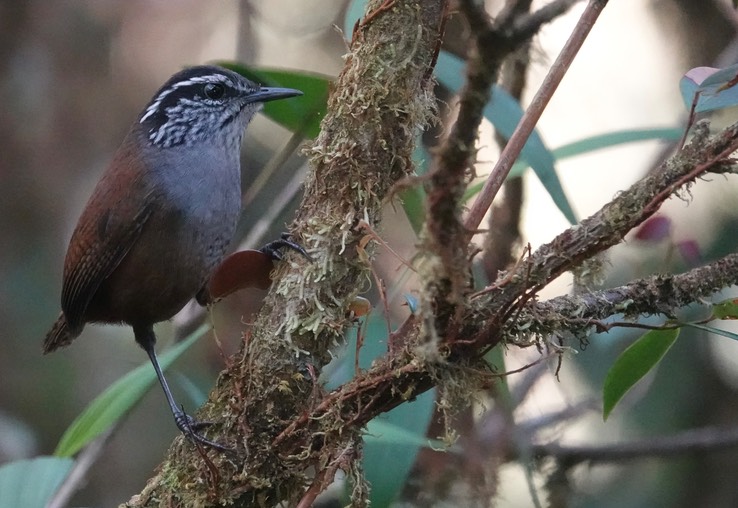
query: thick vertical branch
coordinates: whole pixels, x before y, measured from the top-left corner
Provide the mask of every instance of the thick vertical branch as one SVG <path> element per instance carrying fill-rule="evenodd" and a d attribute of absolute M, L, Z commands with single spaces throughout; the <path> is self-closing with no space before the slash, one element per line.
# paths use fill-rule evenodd
<path fill-rule="evenodd" d="M 354 445 L 358 431 L 327 426 L 310 435 L 300 433 L 275 445 L 275 438 L 293 421 L 319 403 L 322 395 L 315 378 L 330 358 L 329 348 L 340 342 L 350 321 L 346 317 L 350 299 L 368 286 L 368 265 L 358 249 L 362 234 L 356 227 L 360 219 L 376 227 L 381 218 L 381 205 L 392 185 L 412 171 L 411 154 L 416 133 L 433 115 L 430 74 L 438 50 L 446 7 L 445 0 L 397 0 L 370 2 L 365 18 L 356 26 L 347 62 L 333 89 L 321 133 L 310 148 L 311 170 L 294 227 L 295 237 L 306 246 L 316 261 L 309 263 L 295 255 L 280 265 L 271 291 L 240 352 L 231 361 L 200 414 L 200 419 L 213 421 L 209 437 L 234 448 L 232 455 L 206 450 L 208 460 L 189 443 L 178 437 L 163 465 L 141 495 L 134 497 L 128 506 L 206 506 L 226 504 L 272 506 L 284 501 L 295 506 L 307 487 L 311 471 L 324 478 L 323 468 L 335 471 L 341 457 Z"/>

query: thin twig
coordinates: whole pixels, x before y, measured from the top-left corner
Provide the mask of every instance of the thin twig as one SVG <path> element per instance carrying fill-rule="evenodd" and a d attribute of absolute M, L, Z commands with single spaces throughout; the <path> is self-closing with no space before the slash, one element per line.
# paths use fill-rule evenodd
<path fill-rule="evenodd" d="M 615 462 L 656 457 L 674 457 L 679 455 L 710 452 L 738 446 L 738 427 L 728 428 L 709 427 L 700 429 L 690 430 L 670 436 L 654 436 L 644 440 L 606 445 L 563 445 L 555 443 L 532 445 L 535 456 L 552 456 L 569 465 L 573 465 L 584 462 L 592 463 Z"/>
<path fill-rule="evenodd" d="M 465 224 L 466 229 L 470 231 L 476 230 L 518 157 L 525 143 L 538 121 L 542 113 L 592 28 L 608 0 L 590 0 L 571 35 L 550 70 L 501 154 L 498 161 L 472 207 L 466 219 Z"/>
<path fill-rule="evenodd" d="M 106 445 L 119 425 L 115 425 L 89 443 L 78 455 L 70 472 L 47 505 L 46 508 L 62 508 L 68 506 L 73 495 L 80 489 L 86 478 L 88 472 L 104 451 Z"/>
<path fill-rule="evenodd" d="M 296 508 L 310 508 L 319 494 L 324 491 L 335 477 L 336 473 L 341 465 L 347 460 L 347 457 L 353 454 L 353 447 L 347 446 L 342 449 L 337 457 L 333 458 L 329 464 L 317 473 L 311 485 L 301 499 Z"/>
<path fill-rule="evenodd" d="M 582 0 L 554 0 L 530 14 L 520 18 L 514 23 L 514 31 L 522 37 L 532 37 L 536 35 L 543 25 L 564 14 L 576 3 Z"/>

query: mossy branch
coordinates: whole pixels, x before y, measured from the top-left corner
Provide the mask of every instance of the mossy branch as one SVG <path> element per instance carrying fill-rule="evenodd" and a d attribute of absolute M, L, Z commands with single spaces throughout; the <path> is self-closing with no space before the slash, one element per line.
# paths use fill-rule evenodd
<path fill-rule="evenodd" d="M 356 227 L 361 220 L 375 228 L 380 221 L 383 202 L 393 184 L 413 171 L 411 157 L 417 132 L 431 120 L 435 109 L 430 76 L 440 46 L 447 1 L 370 1 L 364 19 L 356 26 L 346 64 L 333 89 L 320 135 L 307 150 L 311 166 L 304 197 L 292 230 L 295 238 L 308 248 L 315 261 L 311 263 L 292 255 L 276 271 L 274 284 L 241 349 L 230 361 L 198 417 L 215 423 L 208 430 L 210 438 L 234 448 L 234 454 L 198 449 L 181 437 L 176 439 L 157 475 L 125 506 L 273 506 L 283 502 L 296 506 L 311 481 L 309 472 L 352 468 L 347 459 L 359 441 L 360 426 L 341 428 L 326 426 L 314 435 L 300 434 L 303 439 L 300 449 L 272 444 L 286 426 L 320 402 L 322 395 L 315 378 L 331 357 L 329 350 L 343 340 L 344 332 L 351 323 L 347 309 L 353 297 L 369 287 L 369 265 L 358 249 L 363 233 Z M 329 483 L 333 475 L 318 475 L 322 482 Z M 312 486 L 311 492 L 319 491 L 323 485 Z"/>
<path fill-rule="evenodd" d="M 516 334 L 515 321 L 533 311 L 536 293 L 564 271 L 571 270 L 623 239 L 624 235 L 655 212 L 663 202 L 685 190 L 696 179 L 710 172 L 730 172 L 734 167 L 728 156 L 738 148 L 738 123 L 709 138 L 705 129 L 698 129 L 694 141 L 652 174 L 623 192 L 594 215 L 560 234 L 478 295 L 452 291 L 454 310 L 444 318 L 449 325 L 438 328 L 430 310 L 409 318 L 390 338 L 393 351 L 351 382 L 326 395 L 316 379 L 350 322 L 346 315 L 351 299 L 368 286 L 369 268 L 362 246 L 363 233 L 357 226 L 363 220 L 375 229 L 381 218 L 381 208 L 393 185 L 413 171 L 410 158 L 417 129 L 426 124 L 434 114 L 429 74 L 440 45 L 446 1 L 385 0 L 370 2 L 366 17 L 355 28 L 350 54 L 332 93 L 320 136 L 308 150 L 312 168 L 292 232 L 316 258 L 312 264 L 292 254 L 278 269 L 274 285 L 240 350 L 230 361 L 198 418 L 215 422 L 207 436 L 234 448 L 232 455 L 198 448 L 181 438 L 176 439 L 157 475 L 125 506 L 274 506 L 282 502 L 293 506 L 323 489 L 338 469 L 355 472 L 362 426 L 374 417 L 437 385 L 464 387 L 466 395 L 489 376 L 478 368 L 480 353 Z M 439 176 L 448 175 L 456 184 L 470 160 L 468 151 L 457 158 L 440 158 Z M 434 212 L 431 221 L 454 221 L 455 241 L 461 236 L 458 203 L 453 202 L 449 212 Z M 712 278 L 702 288 L 719 287 L 718 271 L 705 270 L 699 275 Z M 442 249 L 437 250 L 442 273 L 459 274 L 458 266 L 446 266 Z M 452 263 L 458 263 L 465 244 L 452 246 Z M 663 299 L 648 307 L 642 312 L 665 312 Z M 683 294 L 698 298 L 708 290 L 691 292 L 685 284 Z M 436 272 L 420 270 L 426 288 L 429 280 Z M 688 284 L 689 278 L 674 278 L 671 282 Z M 468 93 L 485 95 L 486 91 L 473 89 Z"/>
<path fill-rule="evenodd" d="M 567 230 L 550 243 L 541 247 L 509 274 L 504 274 L 489 288 L 466 299 L 460 321 L 463 325 L 458 335 L 441 337 L 441 342 L 433 342 L 419 315 L 410 316 L 390 337 L 394 353 L 375 361 L 372 368 L 324 397 L 322 402 L 296 420 L 280 435 L 276 443 L 300 450 L 300 436 L 316 434 L 328 420 L 336 427 L 354 428 L 437 385 L 458 386 L 466 376 L 474 376 L 477 384 L 493 382 L 493 377 L 476 361 L 485 350 L 501 342 L 522 343 L 525 336 L 563 333 L 580 337 L 593 327 L 590 321 L 625 312 L 633 316 L 644 314 L 672 315 L 680 308 L 710 295 L 722 288 L 738 283 L 738 253 L 678 275 L 650 277 L 624 286 L 586 295 L 561 297 L 538 303 L 531 296 L 565 270 L 573 269 L 590 257 L 621 241 L 625 234 L 648 217 L 669 197 L 686 191 L 694 180 L 709 173 L 735 172 L 735 164 L 727 156 L 738 148 L 738 123 L 708 138 L 703 125 L 690 145 L 664 163 L 660 169 L 623 192 L 599 211 L 579 225 Z M 432 343 L 437 349 L 429 355 L 424 345 Z M 466 386 L 467 401 L 472 386 Z"/>
<path fill-rule="evenodd" d="M 678 309 L 708 297 L 725 288 L 738 284 L 738 254 L 734 253 L 703 266 L 695 268 L 685 273 L 656 275 L 630 282 L 623 286 L 575 295 L 560 296 L 543 302 L 535 302 L 521 311 L 515 323 L 509 323 L 510 330 L 504 334 L 510 336 L 517 334 L 512 330 L 517 326 L 526 328 L 526 336 L 545 336 L 565 330 L 570 337 L 584 339 L 595 329 L 601 328 L 603 324 L 599 321 L 620 313 L 629 319 L 635 319 L 644 315 L 661 315 L 672 318 Z"/>

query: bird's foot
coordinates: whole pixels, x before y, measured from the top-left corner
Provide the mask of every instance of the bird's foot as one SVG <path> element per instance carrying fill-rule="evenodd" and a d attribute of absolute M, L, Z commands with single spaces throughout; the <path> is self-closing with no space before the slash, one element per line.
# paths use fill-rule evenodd
<path fill-rule="evenodd" d="M 270 257 L 272 260 L 278 261 L 282 259 L 283 255 L 280 249 L 287 248 L 291 249 L 299 253 L 309 261 L 313 261 L 312 257 L 307 252 L 301 245 L 291 240 L 292 236 L 288 233 L 282 233 L 280 239 L 270 242 L 258 250 Z"/>
<path fill-rule="evenodd" d="M 175 423 L 182 433 L 190 440 L 195 443 L 199 443 L 224 452 L 234 451 L 233 449 L 210 440 L 199 434 L 199 431 L 213 424 L 212 422 L 202 421 L 198 421 L 186 413 L 185 413 L 183 407 L 177 411 L 174 414 Z"/>

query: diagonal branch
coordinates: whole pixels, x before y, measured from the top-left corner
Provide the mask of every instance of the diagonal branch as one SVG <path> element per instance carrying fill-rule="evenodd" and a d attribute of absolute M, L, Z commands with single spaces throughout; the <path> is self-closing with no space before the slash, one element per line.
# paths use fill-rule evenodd
<path fill-rule="evenodd" d="M 473 343 L 479 345 L 495 346 L 501 339 L 500 333 L 516 302 L 525 301 L 533 297 L 535 293 L 564 272 L 578 267 L 586 260 L 619 243 L 627 233 L 655 213 L 668 198 L 689 187 L 692 182 L 710 172 L 722 173 L 734 169 L 734 164 L 728 157 L 738 149 L 738 122 L 709 138 L 707 124 L 699 125 L 695 135 L 687 147 L 663 163 L 660 168 L 634 184 L 593 215 L 558 235 L 554 240 L 542 246 L 512 272 L 492 286 L 495 290 L 484 294 L 476 304 L 488 306 L 489 318 L 484 330 L 468 331 L 474 336 Z"/>
<path fill-rule="evenodd" d="M 608 0 L 590 0 L 578 23 L 532 101 L 501 153 L 499 159 L 474 203 L 465 221 L 466 229 L 476 230 L 521 152 L 526 141 L 530 135 L 544 110 L 605 5 Z M 544 14 L 550 15 L 549 10 L 542 11 L 551 7 L 557 7 L 550 10 L 554 14 L 558 14 L 568 7 L 567 2 L 559 2 L 560 5 L 551 4 L 528 16 L 521 27 L 521 33 L 526 34 L 532 28 L 539 29 L 542 22 L 549 20 Z"/>
<path fill-rule="evenodd" d="M 422 358 L 406 352 L 378 360 L 373 368 L 326 396 L 313 410 L 296 421 L 280 436 L 277 444 L 299 449 L 299 438 L 307 428 L 309 436 L 328 420 L 334 420 L 333 426 L 360 427 L 379 414 L 387 411 L 435 386 L 446 373 L 462 373 L 481 352 L 504 340 L 514 341 L 519 332 L 514 324 L 526 319 L 535 321 L 538 312 L 551 319 L 535 326 L 549 331 L 556 324 L 561 331 L 573 326 L 571 322 L 553 323 L 554 315 L 545 302 L 523 306 L 519 314 L 510 312 L 514 305 L 531 290 L 536 291 L 567 269 L 619 242 L 629 230 L 641 223 L 667 198 L 709 171 L 723 173 L 734 169 L 734 163 L 727 157 L 738 148 L 738 123 L 709 138 L 702 132 L 681 152 L 665 162 L 658 171 L 635 184 L 581 224 L 565 231 L 553 241 L 539 249 L 515 270 L 485 292 L 480 293 L 466 305 L 461 323 L 465 324 L 459 334 L 460 340 L 444 343 L 444 359 Z M 640 313 L 665 311 L 664 305 L 684 306 L 728 285 L 738 282 L 738 255 L 733 255 L 682 275 L 656 277 L 633 283 L 646 291 L 642 301 L 634 302 L 629 310 Z M 390 338 L 400 344 L 422 344 L 428 340 L 417 316 L 411 316 Z M 575 316 L 588 315 L 588 305 L 595 305 L 597 295 L 576 302 L 581 308 Z M 622 312 L 617 299 L 611 295 L 610 312 Z M 568 305 L 575 304 L 563 297 L 552 301 Z"/>
<path fill-rule="evenodd" d="M 661 314 L 672 317 L 678 309 L 712 295 L 724 288 L 738 284 L 738 254 L 734 253 L 708 264 L 677 275 L 658 275 L 634 281 L 622 286 L 584 294 L 560 296 L 544 302 L 536 302 L 521 311 L 517 323 L 527 323 L 530 334 L 547 335 L 557 330 L 565 329 L 575 337 L 586 337 L 592 328 L 593 322 L 619 314 L 634 318 L 644 315 Z"/>
<path fill-rule="evenodd" d="M 584 462 L 591 463 L 609 463 L 656 457 L 672 457 L 689 454 L 710 452 L 738 446 L 738 428 L 709 428 L 695 429 L 668 436 L 652 436 L 646 440 L 606 445 L 564 445 L 555 443 L 532 445 L 532 451 L 537 456 L 549 456 L 554 457 L 564 465 L 569 467 Z"/>
<path fill-rule="evenodd" d="M 490 21 L 483 7 L 474 0 L 461 0 L 460 6 L 473 32 L 473 49 L 468 59 L 466 82 L 460 94 L 458 117 L 448 137 L 439 149 L 436 166 L 430 177 L 431 187 L 428 193 L 427 224 L 423 235 L 428 267 L 424 277 L 425 286 L 422 293 L 427 302 L 423 305 L 424 311 L 433 312 L 433 317 L 426 316 L 425 320 L 436 330 L 438 335 L 453 336 L 460 313 L 460 304 L 469 284 L 469 264 L 467 248 L 471 230 L 478 228 L 479 220 L 474 226 L 464 225 L 461 219 L 461 202 L 475 158 L 475 145 L 485 106 L 489 100 L 491 87 L 496 82 L 502 62 L 514 51 L 533 37 L 542 24 L 550 21 L 567 10 L 575 0 L 557 0 L 533 14 L 522 12 L 515 4 L 503 10 L 494 21 Z"/>

